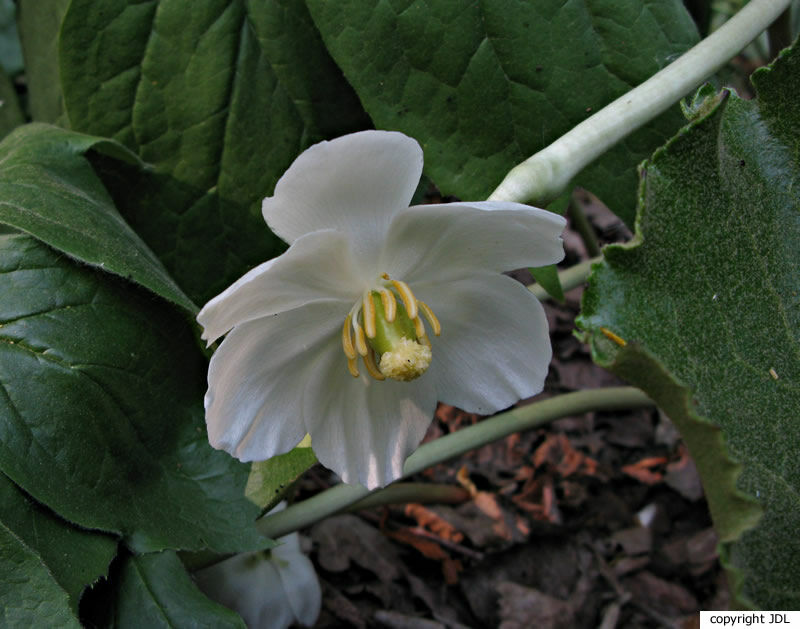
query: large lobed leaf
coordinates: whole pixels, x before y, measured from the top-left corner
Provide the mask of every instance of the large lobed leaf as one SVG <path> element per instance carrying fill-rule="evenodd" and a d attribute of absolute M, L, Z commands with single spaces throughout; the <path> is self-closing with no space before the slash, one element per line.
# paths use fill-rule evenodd
<path fill-rule="evenodd" d="M 251 267 L 282 252 L 284 244 L 267 230 L 260 212 L 260 200 L 271 193 L 278 178 L 301 150 L 314 141 L 359 129 L 369 124 L 354 94 L 326 52 L 303 5 L 298 2 L 253 2 L 226 0 L 192 3 L 182 0 L 72 0 L 60 33 L 60 74 L 69 123 L 76 130 L 119 140 L 156 168 L 154 173 L 103 171 L 119 210 L 162 260 L 175 279 L 192 298 L 202 302 L 219 292 Z"/>
<path fill-rule="evenodd" d="M 59 82 L 57 47 L 60 25 L 70 0 L 18 0 L 17 4 L 19 32 L 23 51 L 30 114 L 34 121 L 53 123 L 63 121 L 63 100 Z"/>
<path fill-rule="evenodd" d="M 407 0 L 305 0 L 327 46 L 378 127 L 402 131 L 418 139 L 424 148 L 426 172 L 446 193 L 470 199 L 485 198 L 512 167 L 549 144 L 585 118 L 652 75 L 697 41 L 696 29 L 680 0 L 594 0 L 590 2 L 482 0 L 445 0 L 434 2 Z M 667 113 L 604 155 L 577 177 L 576 183 L 592 190 L 631 225 L 634 219 L 636 179 L 635 166 L 683 124 L 677 109 Z"/>
<path fill-rule="evenodd" d="M 28 627 L 45 626 L 75 628 L 81 627 L 76 617 L 69 608 L 67 594 L 56 582 L 41 559 L 0 521 L 0 625 L 7 627 Z"/>
<path fill-rule="evenodd" d="M 115 580 L 114 604 L 104 624 L 122 629 L 137 629 L 144 627 L 151 629 L 182 627 L 190 627 L 198 629 L 245 629 L 245 624 L 236 613 L 208 599 L 195 585 L 174 552 L 166 551 L 138 556 L 123 556 Z"/>
<path fill-rule="evenodd" d="M 0 526 L 4 527 L 25 547 L 38 558 L 34 570 L 43 565 L 61 589 L 67 594 L 69 606 L 73 614 L 78 615 L 78 605 L 85 588 L 95 583 L 102 577 L 106 576 L 109 564 L 116 554 L 117 540 L 111 536 L 78 528 L 66 522 L 31 499 L 4 475 L 0 473 Z M 28 595 L 48 596 L 53 594 L 42 591 Z M 60 591 L 54 600 L 60 600 L 63 596 Z"/>
<path fill-rule="evenodd" d="M 116 142 L 65 130 L 48 125 L 35 123 L 18 128 L 0 143 L 0 222 L 26 232 L 73 257 L 136 282 L 168 300 L 194 312 L 198 309 L 174 282 L 156 256 L 122 218 L 84 154 L 91 150 L 103 151 L 115 157 L 136 162 L 136 157 Z"/>
<path fill-rule="evenodd" d="M 266 541 L 257 534 L 253 525 L 258 509 L 243 497 L 248 467 L 209 446 L 205 432 L 202 405 L 206 364 L 182 315 L 160 299 L 110 275 L 76 263 L 27 235 L 0 235 L 0 401 L 0 470 L 37 500 L 71 523 L 123 536 L 129 546 L 139 552 L 168 548 L 230 552 L 264 547 Z"/>
<path fill-rule="evenodd" d="M 759 97 L 749 102 L 732 95 L 710 98 L 695 110 L 697 118 L 644 165 L 637 240 L 631 245 L 605 248 L 605 262 L 595 270 L 586 293 L 580 325 L 589 332 L 595 359 L 640 386 L 670 412 L 680 428 L 700 468 L 715 523 L 723 543 L 723 557 L 741 584 L 742 600 L 767 609 L 797 609 L 800 605 L 800 538 L 796 535 L 800 516 L 800 469 L 798 465 L 800 388 L 800 202 L 796 188 L 800 175 L 800 105 L 795 94 L 800 74 L 800 55 L 796 48 L 780 57 L 770 69 L 757 71 L 752 78 Z M 603 328 L 629 342 L 623 350 L 604 335 Z M 760 505 L 764 515 L 755 525 Z"/>

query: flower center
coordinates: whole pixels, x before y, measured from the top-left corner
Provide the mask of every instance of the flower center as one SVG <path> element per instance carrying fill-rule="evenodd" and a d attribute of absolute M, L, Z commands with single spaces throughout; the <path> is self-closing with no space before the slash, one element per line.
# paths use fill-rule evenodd
<path fill-rule="evenodd" d="M 383 380 L 387 377 L 402 381 L 410 381 L 420 376 L 427 370 L 432 358 L 431 344 L 426 332 L 420 313 L 427 319 L 435 335 L 439 336 L 441 329 L 440 323 L 430 308 L 423 302 L 416 299 L 409 286 L 404 282 L 392 279 L 384 272 L 375 288 L 365 291 L 364 295 L 353 307 L 345 319 L 342 331 L 342 344 L 350 373 L 355 377 L 359 376 L 358 359 L 360 355 L 369 374 L 377 380 Z"/>

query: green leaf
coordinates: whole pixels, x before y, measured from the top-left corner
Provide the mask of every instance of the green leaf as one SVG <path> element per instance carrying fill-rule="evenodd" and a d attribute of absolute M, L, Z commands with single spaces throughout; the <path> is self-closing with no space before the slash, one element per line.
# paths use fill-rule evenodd
<path fill-rule="evenodd" d="M 155 173 L 106 172 L 106 181 L 122 214 L 162 260 L 186 293 L 201 303 L 216 294 L 250 268 L 282 252 L 285 244 L 269 232 L 260 213 L 260 203 L 303 147 L 326 136 L 348 132 L 368 123 L 353 92 L 325 51 L 301 2 L 245 2 L 241 0 L 217 0 L 189 5 L 185 0 L 74 0 L 69 7 L 60 36 L 61 76 L 70 123 L 77 130 L 119 140 L 155 166 Z"/>
<path fill-rule="evenodd" d="M 291 486 L 306 471 L 318 461 L 311 447 L 305 446 L 298 446 L 289 452 L 275 456 L 267 460 L 252 463 L 251 469 L 245 492 L 247 497 L 261 508 L 262 513 L 268 512 L 280 501 Z"/>
<path fill-rule="evenodd" d="M 211 629 L 232 627 L 244 629 L 245 624 L 236 613 L 208 599 L 194 584 L 174 552 L 167 552 L 126 557 L 121 568 L 115 595 L 113 617 L 113 626 L 123 629 L 127 627 L 134 629 L 145 627 L 149 629 L 182 627 L 207 628 Z"/>
<path fill-rule="evenodd" d="M 79 628 L 80 624 L 70 609 L 66 592 L 60 588 L 39 557 L 0 521 L 0 625 L 7 627 L 60 627 Z"/>
<path fill-rule="evenodd" d="M 32 120 L 50 123 L 63 122 L 63 103 L 59 79 L 57 45 L 60 26 L 70 0 L 18 0 L 18 25 L 24 58 L 29 110 Z"/>
<path fill-rule="evenodd" d="M 800 469 L 796 464 L 800 434 L 797 411 L 800 406 L 800 212 L 796 186 L 800 176 L 800 105 L 796 97 L 800 57 L 796 49 L 780 58 L 771 70 L 757 72 L 753 78 L 759 98 L 747 102 L 730 93 L 726 99 L 715 98 L 707 109 L 644 166 L 637 237 L 633 245 L 606 247 L 604 264 L 596 268 L 585 296 L 580 324 L 589 334 L 595 359 L 646 390 L 678 424 L 700 468 L 715 523 L 723 542 L 723 559 L 742 576 L 742 599 L 765 609 L 794 609 L 800 606 L 800 538 L 796 535 L 800 514 Z M 765 514 L 755 527 L 756 509 L 739 492 L 757 501 Z M 629 341 L 624 351 L 608 338 Z M 725 439 L 712 434 L 718 425 Z M 736 468 L 728 458 L 741 464 L 740 476 Z"/>
<path fill-rule="evenodd" d="M 558 268 L 554 265 L 548 265 L 548 266 L 536 268 L 530 268 L 530 272 L 534 278 L 551 297 L 564 304 L 565 298 L 558 274 Z"/>
<path fill-rule="evenodd" d="M 74 614 L 78 615 L 78 604 L 84 589 L 106 575 L 109 565 L 116 554 L 117 540 L 106 535 L 77 528 L 61 519 L 32 500 L 4 475 L 0 473 L 0 522 L 34 553 L 69 597 L 69 606 Z"/>
<path fill-rule="evenodd" d="M 83 155 L 90 150 L 102 151 L 114 157 L 135 161 L 136 157 L 115 142 L 81 134 L 42 124 L 31 124 L 17 129 L 0 143 L 0 159 L 4 163 L 0 175 L 0 221 L 33 235 L 49 245 L 77 259 L 134 281 L 194 313 L 197 309 L 170 277 L 159 260 L 125 222 L 115 208 L 104 187 Z"/>
<path fill-rule="evenodd" d="M 0 236 L 0 399 L 0 469 L 29 494 L 70 522 L 123 536 L 128 545 L 139 553 L 167 548 L 229 552 L 261 548 L 267 543 L 254 529 L 258 509 L 243 496 L 248 467 L 208 445 L 201 402 L 205 387 L 206 363 L 184 318 L 172 307 L 135 286 L 71 260 L 25 235 Z"/>
<path fill-rule="evenodd" d="M 307 0 L 310 12 L 332 54 L 378 127 L 399 130 L 418 139 L 424 148 L 426 172 L 445 193 L 468 199 L 486 198 L 512 167 L 540 150 L 591 114 L 651 76 L 697 41 L 696 28 L 679 0 L 628 2 L 618 0 L 566 3 L 561 0 L 538 0 L 530 2 L 451 0 L 418 3 L 411 0 L 339 0 Z M 678 129 L 682 122 L 676 107 L 605 154 L 576 177 L 576 183 L 594 192 L 627 222 L 632 223 L 635 205 L 636 165 Z"/>
<path fill-rule="evenodd" d="M 558 272 L 558 267 L 554 264 L 543 267 L 533 268 L 529 269 L 534 279 L 547 293 L 550 297 L 564 304 L 565 298 Z M 546 209 L 563 216 L 567 212 L 571 197 L 571 189 L 549 204 Z"/>
<path fill-rule="evenodd" d="M 369 117 L 361 106 L 356 94 L 345 80 L 342 72 L 330 57 L 304 3 L 297 0 L 277 0 L 265 3 L 258 0 L 246 0 L 248 19 L 254 30 L 260 46 L 280 84 L 290 96 L 293 104 L 306 127 L 304 144 L 372 127 Z"/>

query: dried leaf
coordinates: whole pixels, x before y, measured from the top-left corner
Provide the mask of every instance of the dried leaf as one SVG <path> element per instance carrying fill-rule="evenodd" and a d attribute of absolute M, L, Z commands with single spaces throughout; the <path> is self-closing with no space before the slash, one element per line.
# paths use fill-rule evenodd
<path fill-rule="evenodd" d="M 653 485 L 659 483 L 663 480 L 663 473 L 652 469 L 667 464 L 667 457 L 649 457 L 632 464 L 624 466 L 622 472 L 646 484 Z"/>
<path fill-rule="evenodd" d="M 331 517 L 315 525 L 311 531 L 311 537 L 319 545 L 318 560 L 321 567 L 331 572 L 342 572 L 348 569 L 352 561 L 376 575 L 381 581 L 392 581 L 399 576 L 401 563 L 393 546 L 380 532 L 356 516 L 348 514 L 344 514 Z"/>
<path fill-rule="evenodd" d="M 545 629 L 571 629 L 574 625 L 575 608 L 568 601 L 564 601 L 548 595 L 538 590 L 509 582 L 503 582 L 497 586 L 497 590 L 500 595 L 499 607 L 501 621 L 499 625 L 500 629 L 527 629 L 534 627 Z"/>
<path fill-rule="evenodd" d="M 454 526 L 439 516 L 431 510 L 417 503 L 411 503 L 406 505 L 404 511 L 406 515 L 415 519 L 421 527 L 429 530 L 440 537 L 446 540 L 456 542 L 461 542 L 464 538 L 463 533 L 459 532 Z"/>

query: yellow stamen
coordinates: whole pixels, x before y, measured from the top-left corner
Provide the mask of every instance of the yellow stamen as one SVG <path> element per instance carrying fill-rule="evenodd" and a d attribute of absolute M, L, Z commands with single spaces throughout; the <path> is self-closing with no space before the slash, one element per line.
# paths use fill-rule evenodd
<path fill-rule="evenodd" d="M 367 338 L 374 338 L 376 334 L 376 312 L 374 303 L 370 292 L 366 292 L 362 300 L 363 307 L 362 312 L 365 333 Z"/>
<path fill-rule="evenodd" d="M 409 318 L 413 320 L 416 319 L 418 313 L 417 308 L 417 302 L 409 286 L 404 282 L 396 280 L 392 280 L 392 284 L 397 290 L 401 297 Z"/>
<path fill-rule="evenodd" d="M 623 348 L 627 345 L 627 341 L 610 330 L 604 327 L 599 327 L 602 334 L 615 343 Z"/>
<path fill-rule="evenodd" d="M 386 321 L 390 323 L 394 322 L 396 315 L 396 300 L 393 292 L 384 288 L 379 291 L 380 293 L 381 299 Z"/>
<path fill-rule="evenodd" d="M 348 314 L 345 320 L 342 332 L 342 342 L 343 350 L 348 360 L 354 360 L 357 355 L 356 351 L 353 345 L 352 335 L 350 330 L 352 315 Z"/>
<path fill-rule="evenodd" d="M 385 380 L 385 376 L 381 373 L 375 361 L 374 351 L 370 348 L 366 356 L 364 356 L 364 363 L 369 374 L 374 378 L 379 381 Z"/>
<path fill-rule="evenodd" d="M 353 326 L 355 333 L 355 347 L 357 351 L 361 356 L 365 356 L 368 352 L 368 347 L 366 341 L 364 330 L 360 324 L 354 322 Z"/>
<path fill-rule="evenodd" d="M 415 333 L 418 338 L 426 335 L 425 328 L 424 324 L 421 318 L 418 316 L 413 319 L 413 321 L 415 328 Z"/>
<path fill-rule="evenodd" d="M 361 355 L 368 374 L 378 382 L 389 378 L 401 381 L 408 381 L 418 378 L 427 370 L 432 358 L 432 344 L 426 332 L 425 317 L 437 337 L 441 332 L 441 324 L 429 305 L 417 300 L 408 284 L 399 280 L 392 280 L 388 274 L 383 273 L 380 280 L 357 301 L 344 321 L 341 337 L 342 347 L 347 360 L 348 371 L 354 377 L 360 377 L 358 361 Z M 381 302 L 376 301 L 379 294 Z"/>
<path fill-rule="evenodd" d="M 417 304 L 419 308 L 422 312 L 430 324 L 436 337 L 439 336 L 441 332 L 441 327 L 440 322 L 428 305 L 421 301 L 417 300 Z"/>
<path fill-rule="evenodd" d="M 358 378 L 359 376 L 359 372 L 357 366 L 357 360 L 355 357 L 351 358 L 348 357 L 347 362 L 348 369 L 350 373 L 353 377 Z"/>

